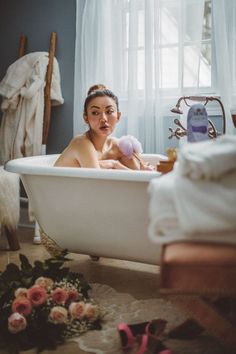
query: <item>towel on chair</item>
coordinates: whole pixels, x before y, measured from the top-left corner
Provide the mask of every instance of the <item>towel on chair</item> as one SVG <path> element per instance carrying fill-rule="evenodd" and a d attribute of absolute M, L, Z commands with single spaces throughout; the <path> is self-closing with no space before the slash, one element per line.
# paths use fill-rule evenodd
<path fill-rule="evenodd" d="M 175 177 L 174 200 L 180 228 L 186 233 L 205 232 L 221 232 L 233 230 L 236 232 L 236 171 L 228 174 L 223 177 L 218 181 L 193 180 L 180 175 L 177 168 Z M 236 234 L 235 235 L 235 242 L 236 240 Z"/>
<path fill-rule="evenodd" d="M 208 171 L 209 166 L 204 166 L 202 158 L 204 151 L 197 160 L 197 153 L 194 161 L 201 162 L 200 170 L 204 172 L 198 174 L 198 179 L 196 179 L 196 165 L 187 163 L 188 169 L 188 173 L 186 173 L 186 165 L 183 166 L 183 161 L 176 163 L 173 172 L 156 179 L 151 180 L 148 190 L 150 196 L 149 209 L 149 228 L 148 233 L 150 238 L 154 241 L 164 243 L 185 239 L 192 240 L 204 240 L 208 241 L 236 243 L 236 170 L 235 166 L 236 162 L 234 155 L 232 152 L 233 149 L 229 142 L 235 140 L 230 137 L 226 137 L 226 139 L 221 139 L 222 149 L 222 157 L 218 153 L 217 163 L 214 162 L 215 154 L 210 152 L 212 146 L 211 141 L 200 143 L 195 143 L 190 145 L 204 145 L 207 150 L 205 153 L 208 157 L 204 164 L 211 164 L 211 171 Z M 181 157 L 184 149 L 190 151 L 190 149 L 199 149 L 196 147 L 186 146 L 180 152 Z M 204 179 L 207 173 L 208 179 Z M 221 167 L 225 165 L 225 170 Z M 191 177 L 193 172 L 194 178 Z M 224 153 L 227 149 L 228 153 Z"/>
<path fill-rule="evenodd" d="M 179 166 L 179 170 L 181 175 L 186 176 L 193 179 L 204 179 L 209 180 L 214 179 L 218 179 L 227 173 L 231 171 L 236 170 L 236 136 L 232 135 L 224 135 L 214 140 L 190 144 L 186 144 L 180 151 L 178 155 Z"/>

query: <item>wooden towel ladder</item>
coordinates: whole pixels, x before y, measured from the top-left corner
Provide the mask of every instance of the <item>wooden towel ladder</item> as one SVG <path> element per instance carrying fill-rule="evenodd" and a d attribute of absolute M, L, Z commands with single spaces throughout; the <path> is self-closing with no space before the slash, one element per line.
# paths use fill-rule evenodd
<path fill-rule="evenodd" d="M 51 88 L 53 68 L 57 36 L 56 32 L 52 32 L 50 37 L 49 54 L 49 59 L 48 63 L 45 77 L 44 100 L 44 110 L 43 123 L 42 146 L 42 154 L 46 154 L 46 146 L 48 141 L 48 137 L 51 119 Z M 27 38 L 25 35 L 21 35 L 19 43 L 18 54 L 18 59 L 25 55 L 26 51 L 27 43 Z M 10 249 L 13 250 L 19 249 L 19 243 L 17 237 L 15 233 L 9 234 L 9 231 L 7 235 Z M 41 242 L 40 237 L 39 227 L 36 221 L 35 228 L 34 243 L 38 244 Z"/>
<path fill-rule="evenodd" d="M 55 53 L 57 35 L 56 32 L 52 32 L 50 37 L 49 54 L 49 59 L 45 78 L 46 84 L 45 83 L 44 94 L 44 109 L 43 126 L 42 145 L 46 145 L 48 140 L 48 136 L 51 118 L 51 87 L 53 68 L 53 64 Z M 27 43 L 27 37 L 23 35 L 20 38 L 20 40 L 18 52 L 18 58 L 23 57 L 21 56 L 25 55 Z"/>

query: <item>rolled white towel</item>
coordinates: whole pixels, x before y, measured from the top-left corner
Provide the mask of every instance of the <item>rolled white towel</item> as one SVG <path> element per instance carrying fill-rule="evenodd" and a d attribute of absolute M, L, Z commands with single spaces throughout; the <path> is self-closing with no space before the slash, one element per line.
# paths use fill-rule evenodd
<path fill-rule="evenodd" d="M 224 135 L 216 139 L 208 141 L 194 143 L 190 143 L 182 147 L 178 155 L 179 167 L 179 171 L 181 175 L 186 176 L 192 179 L 196 179 L 215 180 L 220 179 L 224 175 L 232 171 L 236 170 L 236 135 Z"/>

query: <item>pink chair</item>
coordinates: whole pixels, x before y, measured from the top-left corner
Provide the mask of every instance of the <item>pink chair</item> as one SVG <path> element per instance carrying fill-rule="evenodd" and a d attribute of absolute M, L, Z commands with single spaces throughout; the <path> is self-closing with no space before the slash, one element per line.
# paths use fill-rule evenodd
<path fill-rule="evenodd" d="M 179 242 L 168 244 L 163 247 L 161 266 L 161 275 L 160 284 L 161 294 L 166 296 L 179 306 L 186 311 L 189 316 L 194 319 L 212 335 L 216 337 L 226 348 L 236 354 L 236 245 L 224 244 Z"/>

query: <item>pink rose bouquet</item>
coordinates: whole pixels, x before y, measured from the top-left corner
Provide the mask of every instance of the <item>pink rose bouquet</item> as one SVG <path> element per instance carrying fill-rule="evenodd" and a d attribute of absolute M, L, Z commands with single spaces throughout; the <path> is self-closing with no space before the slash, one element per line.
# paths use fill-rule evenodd
<path fill-rule="evenodd" d="M 67 338 L 78 335 L 88 330 L 97 329 L 101 329 L 101 315 L 99 307 L 89 298 L 88 291 L 91 288 L 84 278 L 82 274 L 70 272 L 68 268 L 62 267 L 64 261 L 69 260 L 65 257 L 67 252 L 63 251 L 61 255 L 54 258 L 49 259 L 44 262 L 36 261 L 34 266 L 31 266 L 25 256 L 20 254 L 21 268 L 11 262 L 3 273 L 0 272 L 0 348 L 7 351 L 17 353 L 23 350 L 34 348 L 39 352 L 45 349 L 53 349 Z"/>

